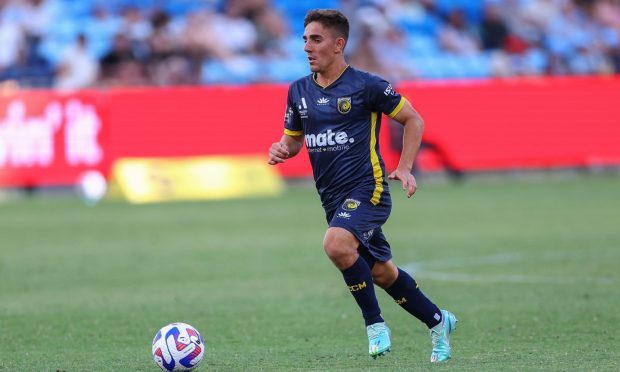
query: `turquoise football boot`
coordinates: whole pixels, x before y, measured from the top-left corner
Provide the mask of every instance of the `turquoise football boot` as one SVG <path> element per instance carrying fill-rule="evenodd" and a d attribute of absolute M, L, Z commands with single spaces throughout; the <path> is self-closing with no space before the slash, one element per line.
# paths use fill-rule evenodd
<path fill-rule="evenodd" d="M 442 316 L 442 322 L 431 329 L 430 332 L 433 347 L 431 357 L 431 362 L 444 362 L 450 359 L 451 355 L 450 337 L 456 328 L 456 324 L 458 321 L 453 314 L 446 310 L 441 310 Z"/>
<path fill-rule="evenodd" d="M 379 356 L 383 356 L 387 352 L 391 352 L 390 330 L 384 322 L 380 322 L 367 326 L 367 331 L 369 343 L 369 353 L 371 357 L 376 358 Z"/>

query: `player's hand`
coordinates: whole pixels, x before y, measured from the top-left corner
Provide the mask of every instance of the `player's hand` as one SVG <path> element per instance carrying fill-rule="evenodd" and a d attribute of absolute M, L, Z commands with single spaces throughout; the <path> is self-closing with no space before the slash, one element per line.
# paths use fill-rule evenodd
<path fill-rule="evenodd" d="M 280 142 L 276 142 L 271 145 L 269 152 L 269 157 L 268 164 L 273 165 L 277 164 L 282 163 L 289 157 L 290 153 L 287 145 Z"/>
<path fill-rule="evenodd" d="M 397 169 L 387 177 L 391 180 L 399 180 L 402 182 L 402 186 L 406 193 L 409 198 L 416 192 L 417 188 L 417 184 L 415 178 L 408 169 Z"/>

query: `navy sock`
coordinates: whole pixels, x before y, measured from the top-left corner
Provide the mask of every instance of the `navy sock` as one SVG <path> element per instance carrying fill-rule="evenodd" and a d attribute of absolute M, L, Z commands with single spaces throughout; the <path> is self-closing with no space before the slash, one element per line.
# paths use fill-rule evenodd
<path fill-rule="evenodd" d="M 431 328 L 441 322 L 441 310 L 433 303 L 420 291 L 416 282 L 408 273 L 398 268 L 398 276 L 395 282 L 386 291 L 401 307 L 417 318 Z"/>
<path fill-rule="evenodd" d="M 365 260 L 360 256 L 352 266 L 342 271 L 343 278 L 361 310 L 364 319 L 367 326 L 375 323 L 384 321 L 380 314 L 381 313 L 376 296 L 370 268 Z"/>

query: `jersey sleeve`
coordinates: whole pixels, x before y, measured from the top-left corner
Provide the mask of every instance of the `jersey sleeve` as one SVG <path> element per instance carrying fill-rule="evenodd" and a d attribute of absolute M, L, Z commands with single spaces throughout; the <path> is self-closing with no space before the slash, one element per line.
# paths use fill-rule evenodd
<path fill-rule="evenodd" d="M 380 112 L 384 113 L 392 118 L 398 114 L 404 105 L 406 100 L 398 93 L 395 90 L 390 83 L 376 76 L 372 76 L 367 83 L 367 94 L 368 104 L 371 111 Z"/>
<path fill-rule="evenodd" d="M 286 109 L 284 119 L 284 134 L 291 136 L 299 136 L 303 135 L 303 130 L 299 113 L 295 105 L 294 101 L 292 97 L 291 87 L 289 87 Z"/>

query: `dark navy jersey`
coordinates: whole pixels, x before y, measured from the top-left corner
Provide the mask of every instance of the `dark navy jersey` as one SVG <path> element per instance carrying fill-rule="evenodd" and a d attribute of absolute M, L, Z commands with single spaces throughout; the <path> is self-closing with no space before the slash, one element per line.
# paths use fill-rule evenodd
<path fill-rule="evenodd" d="M 395 92 L 388 82 L 374 75 L 347 66 L 338 79 L 324 88 L 317 82 L 314 73 L 292 83 L 289 88 L 284 133 L 291 136 L 303 136 L 313 170 L 314 179 L 325 209 L 334 208 L 348 192 L 361 187 L 371 188 L 371 202 L 376 205 L 382 200 L 389 200 L 384 164 L 379 151 L 379 136 L 381 112 L 393 117 L 404 107 L 405 99 Z"/>

